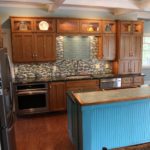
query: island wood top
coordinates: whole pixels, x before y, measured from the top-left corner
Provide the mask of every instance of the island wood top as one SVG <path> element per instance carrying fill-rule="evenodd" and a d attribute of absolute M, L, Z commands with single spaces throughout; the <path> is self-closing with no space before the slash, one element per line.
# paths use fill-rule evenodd
<path fill-rule="evenodd" d="M 127 101 L 131 100 L 146 99 L 150 98 L 150 86 L 146 86 L 148 87 L 134 88 L 123 89 L 111 90 L 101 91 L 83 92 L 77 92 L 73 93 L 73 96 L 77 102 L 81 105 L 85 105 L 100 104 L 110 103 L 114 102 Z"/>

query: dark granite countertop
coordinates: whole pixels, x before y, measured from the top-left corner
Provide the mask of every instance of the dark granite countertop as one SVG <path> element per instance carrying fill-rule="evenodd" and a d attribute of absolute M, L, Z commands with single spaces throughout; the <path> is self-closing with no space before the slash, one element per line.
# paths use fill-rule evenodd
<path fill-rule="evenodd" d="M 86 75 L 84 78 L 84 75 L 77 75 L 80 76 L 76 78 L 76 76 L 72 77 L 73 76 L 69 76 L 73 78 L 60 77 L 62 76 L 56 77 L 49 77 L 33 78 L 27 78 L 21 79 L 17 78 L 13 79 L 13 83 L 16 84 L 20 84 L 31 83 L 46 82 L 53 82 L 66 81 L 70 81 L 83 80 L 92 79 L 90 80 L 95 79 L 109 78 L 120 77 L 124 77 L 133 76 L 142 75 L 142 76 L 145 74 L 136 74 L 128 75 L 130 74 L 126 75 L 122 75 L 106 74 L 98 74 L 100 75 L 94 74 L 96 75 Z"/>

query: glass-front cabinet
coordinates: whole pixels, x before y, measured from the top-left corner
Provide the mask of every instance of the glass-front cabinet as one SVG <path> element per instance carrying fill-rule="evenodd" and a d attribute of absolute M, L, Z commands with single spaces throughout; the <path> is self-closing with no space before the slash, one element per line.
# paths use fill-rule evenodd
<path fill-rule="evenodd" d="M 52 19 L 38 18 L 40 19 L 35 19 L 34 23 L 35 25 L 35 31 L 38 32 L 55 32 L 55 21 L 56 20 Z"/>
<path fill-rule="evenodd" d="M 101 21 L 97 20 L 81 20 L 80 23 L 80 32 L 83 33 L 101 33 L 102 30 L 101 25 Z"/>
<path fill-rule="evenodd" d="M 79 33 L 79 20 L 77 19 L 57 19 L 57 33 Z"/>
<path fill-rule="evenodd" d="M 121 33 L 141 33 L 139 34 L 143 33 L 143 22 L 139 21 L 134 21 L 136 22 L 132 21 L 133 22 L 127 21 L 122 21 L 121 24 Z"/>
<path fill-rule="evenodd" d="M 27 18 L 22 18 L 16 17 L 18 18 L 12 18 L 11 21 L 11 28 L 12 32 L 32 32 L 34 29 L 34 23 L 33 19 Z"/>
<path fill-rule="evenodd" d="M 104 20 L 103 22 L 102 20 L 103 29 L 103 33 L 116 33 L 116 22 L 114 21 Z"/>

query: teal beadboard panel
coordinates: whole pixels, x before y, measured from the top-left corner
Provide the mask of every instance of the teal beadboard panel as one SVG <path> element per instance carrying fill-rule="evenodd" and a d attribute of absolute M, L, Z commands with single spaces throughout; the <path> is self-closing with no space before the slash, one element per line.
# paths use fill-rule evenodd
<path fill-rule="evenodd" d="M 86 106 L 82 106 L 81 110 L 82 112 L 82 124 L 83 125 L 78 128 L 82 128 L 82 143 L 83 147 L 79 150 L 102 150 L 103 147 L 110 149 L 116 148 L 133 145 L 149 142 L 150 142 L 150 99 L 143 99 L 139 100 L 135 100 L 126 102 L 120 102 L 109 104 L 96 105 Z"/>
<path fill-rule="evenodd" d="M 89 59 L 90 57 L 90 40 L 88 36 L 64 36 L 63 42 L 64 48 L 64 58 L 67 59 L 77 59 L 75 60 L 84 59 Z"/>

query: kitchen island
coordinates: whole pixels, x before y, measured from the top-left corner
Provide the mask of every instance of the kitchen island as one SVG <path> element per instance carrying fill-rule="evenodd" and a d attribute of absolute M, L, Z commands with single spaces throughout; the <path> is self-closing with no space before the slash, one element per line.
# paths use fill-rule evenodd
<path fill-rule="evenodd" d="M 141 88 L 135 88 L 112 90 L 102 91 L 80 92 L 68 93 L 67 100 L 68 122 L 68 129 L 71 140 L 76 146 L 76 150 L 101 150 L 104 148 L 110 149 L 122 147 L 139 144 L 143 143 L 150 142 L 150 87 L 145 87 Z"/>

